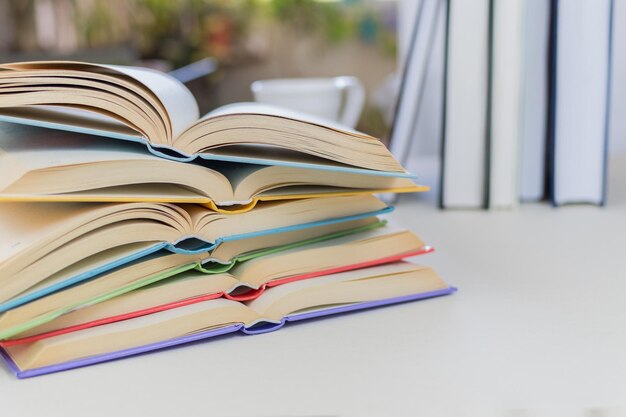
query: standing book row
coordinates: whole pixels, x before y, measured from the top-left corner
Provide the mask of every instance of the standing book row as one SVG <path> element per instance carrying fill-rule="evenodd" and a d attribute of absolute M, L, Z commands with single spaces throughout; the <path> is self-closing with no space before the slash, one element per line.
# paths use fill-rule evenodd
<path fill-rule="evenodd" d="M 145 69 L 71 62 L 31 62 L 0 65 L 0 353 L 18 377 L 29 377 L 95 364 L 229 333 L 257 334 L 276 330 L 290 322 L 449 294 L 455 291 L 430 268 L 404 261 L 433 250 L 411 231 L 388 225 L 383 216 L 393 210 L 373 194 L 383 192 L 426 192 L 377 139 L 333 123 L 284 109 L 252 103 L 228 105 L 200 118 L 194 98 L 184 86 L 165 74 Z"/>
<path fill-rule="evenodd" d="M 605 182 L 609 105 L 610 97 L 613 0 L 588 1 L 540 0 L 421 0 L 419 9 L 418 25 L 407 65 L 410 76 L 404 76 L 404 87 L 413 86 L 401 96 L 399 120 L 390 144 L 396 155 L 405 155 L 408 149 L 407 134 L 402 133 L 416 118 L 423 93 L 425 67 L 434 41 L 433 29 L 438 21 L 438 14 L 446 14 L 445 63 L 440 206 L 444 208 L 513 208 L 521 202 L 548 199 L 555 205 L 578 203 L 604 204 L 606 195 Z"/>

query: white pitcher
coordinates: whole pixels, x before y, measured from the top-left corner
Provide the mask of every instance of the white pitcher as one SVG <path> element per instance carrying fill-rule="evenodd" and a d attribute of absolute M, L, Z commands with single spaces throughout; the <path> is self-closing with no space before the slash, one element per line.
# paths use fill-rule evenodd
<path fill-rule="evenodd" d="M 251 83 L 251 89 L 256 101 L 292 109 L 339 122 L 354 129 L 359 119 L 365 101 L 365 92 L 361 83 L 356 77 L 348 76 L 341 76 L 332 78 L 296 78 L 261 80 Z"/>

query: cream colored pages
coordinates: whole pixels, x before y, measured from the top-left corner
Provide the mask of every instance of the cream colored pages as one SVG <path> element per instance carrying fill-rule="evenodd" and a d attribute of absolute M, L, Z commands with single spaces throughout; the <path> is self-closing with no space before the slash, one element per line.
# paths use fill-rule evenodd
<path fill-rule="evenodd" d="M 95 269 L 100 268 L 122 258 L 153 247 L 156 242 L 142 242 L 140 243 L 134 243 L 108 249 L 91 256 L 85 258 L 51 275 L 22 293 L 23 296 L 61 282 L 68 280 L 81 274 L 86 273 Z"/>
<path fill-rule="evenodd" d="M 199 112 L 196 100 L 188 89 L 180 82 L 174 78 L 164 73 L 147 68 L 110 65 L 100 65 L 103 67 L 128 75 L 142 84 L 155 94 L 167 110 L 172 126 L 172 132 L 175 137 L 199 119 Z"/>
<path fill-rule="evenodd" d="M 431 269 L 404 263 L 396 264 L 344 273 L 307 281 L 291 283 L 269 290 L 258 299 L 247 304 L 221 299 L 211 300 L 136 318 L 45 339 L 32 343 L 20 344 L 6 348 L 13 359 L 22 370 L 34 368 L 162 341 L 237 323 L 243 323 L 249 327 L 264 321 L 277 321 L 284 316 L 303 309 L 312 308 L 325 309 L 332 305 L 384 299 L 399 296 L 419 293 L 448 287 Z"/>
<path fill-rule="evenodd" d="M 327 192 L 332 191 L 342 191 L 334 187 L 357 189 L 382 190 L 396 188 L 415 188 L 416 184 L 411 179 L 380 176 L 374 176 L 349 173 L 338 173 L 330 171 L 305 169 L 285 166 L 268 166 L 240 172 L 236 169 L 227 167 L 222 172 L 227 175 L 235 192 L 235 198 L 240 201 L 255 195 L 285 195 L 303 193 Z"/>
<path fill-rule="evenodd" d="M 37 260 L 20 270 L 7 271 L 3 267 L 3 275 L 8 278 L 1 282 L 0 302 L 6 301 L 11 298 L 28 290 L 43 280 L 68 266 L 116 246 L 131 244 L 138 242 L 151 242 L 153 245 L 178 235 L 172 229 L 162 224 L 151 222 L 120 222 L 122 223 L 108 226 L 89 233 L 72 240 L 70 244 L 62 244 L 54 248 L 49 248 L 39 257 L 34 256 Z"/>
<path fill-rule="evenodd" d="M 45 324 L 19 334 L 17 337 L 21 338 L 56 330 L 92 321 L 116 316 L 122 314 L 140 311 L 191 298 L 207 294 L 219 294 L 236 284 L 237 280 L 228 274 L 215 274 L 209 275 L 195 271 L 189 271 L 152 286 L 133 291 L 100 303 L 95 304 L 73 311 Z"/>
<path fill-rule="evenodd" d="M 40 61 L 38 62 L 12 63 L 0 65 L 6 69 L 16 70 L 0 74 L 4 79 L 19 75 L 19 71 L 30 71 L 31 76 L 41 74 L 41 78 L 61 75 L 77 77 L 84 76 L 87 84 L 90 80 L 105 81 L 111 85 L 128 86 L 129 81 L 133 85 L 134 92 L 148 101 L 154 97 L 166 114 L 157 109 L 164 123 L 172 132 L 163 132 L 167 135 L 175 136 L 194 123 L 199 117 L 197 103 L 187 88 L 171 76 L 154 70 L 144 68 L 62 61 Z M 99 95 L 100 91 L 95 89 L 79 91 L 82 87 L 78 87 L 72 95 L 81 96 L 86 100 Z M 114 108 L 117 100 L 111 96 L 108 100 L 101 101 L 101 105 L 96 105 L 95 108 Z M 12 89 L 20 89 L 29 84 L 22 82 L 15 84 L 9 84 L 2 88 L 4 92 Z M 54 89 L 39 82 L 40 87 L 34 91 L 40 93 L 48 89 L 54 97 Z M 125 118 L 131 114 L 121 110 L 118 114 Z M 119 77 L 120 83 L 115 83 L 115 77 Z M 164 138 L 171 142 L 172 137 Z M 119 103 L 124 103 L 123 99 L 119 99 Z M 62 93 L 59 99 L 63 102 Z M 100 85 L 106 91 L 106 86 Z M 56 103 L 53 99 L 50 104 Z"/>
<path fill-rule="evenodd" d="M 339 283 L 385 275 L 396 274 L 414 270 L 417 266 L 406 262 L 401 262 L 369 268 L 350 271 L 318 277 L 314 279 L 297 281 L 290 283 L 274 287 L 266 291 L 263 296 L 246 304 L 261 315 L 279 300 L 296 292 L 321 287 L 328 284 Z"/>
<path fill-rule="evenodd" d="M 0 161 L 5 162 L 0 168 L 0 190 L 6 195 L 18 195 L 33 194 L 38 195 L 89 192 L 95 195 L 128 195 L 130 190 L 108 189 L 103 188 L 139 185 L 146 186 L 146 192 L 135 188 L 135 195 L 142 198 L 157 194 L 179 196 L 211 197 L 217 201 L 232 200 L 232 191 L 228 179 L 217 171 L 193 164 L 183 164 L 158 157 L 146 152 L 142 145 L 121 141 L 106 141 L 94 140 L 86 135 L 8 123 L 0 123 Z"/>
<path fill-rule="evenodd" d="M 29 196 L 40 196 L 57 195 L 60 199 L 101 198 L 151 198 L 168 195 L 174 201 L 178 198 L 209 198 L 221 204 L 236 202 L 248 202 L 254 195 L 271 196 L 337 192 L 359 189 L 382 190 L 392 188 L 417 188 L 410 179 L 343 173 L 339 175 L 333 172 L 281 166 L 239 165 L 235 167 L 231 164 L 218 165 L 215 170 L 194 164 L 183 164 L 146 153 L 143 145 L 124 141 L 94 140 L 88 135 L 0 122 L 0 191 L 3 198 L 25 199 Z"/>
<path fill-rule="evenodd" d="M 390 253 L 400 253 L 412 248 L 416 249 L 421 242 L 416 236 L 407 231 L 394 232 L 382 228 L 372 232 L 360 233 L 307 245 L 246 261 L 236 266 L 227 273 L 215 274 L 207 274 L 197 271 L 188 271 L 149 287 L 139 289 L 118 297 L 74 311 L 44 325 L 19 335 L 23 337 L 122 314 L 209 294 L 219 295 L 224 292 L 232 292 L 243 285 L 253 287 L 277 277 L 287 277 L 291 275 L 321 270 L 330 266 L 348 265 L 367 259 L 375 259 L 388 254 L 377 254 L 371 252 L 381 246 Z M 81 300 L 81 287 L 76 287 L 66 291 L 76 294 L 75 301 Z M 413 238 L 407 249 L 406 234 Z M 371 243 L 377 241 L 379 245 L 372 247 Z M 109 275 L 105 275 L 100 278 L 106 280 Z M 265 246 L 273 246 L 266 242 Z"/>
<path fill-rule="evenodd" d="M 0 207 L 0 269 L 10 259 L 20 252 L 32 247 L 33 245 L 57 236 L 65 231 L 70 231 L 81 224 L 80 220 L 75 221 L 93 210 L 93 206 L 71 203 L 62 205 L 48 204 L 3 203 Z"/>
<path fill-rule="evenodd" d="M 24 165 L 19 155 L 9 153 L 0 146 L 0 168 L 2 171 L 2 175 L 0 175 L 0 190 L 3 190 L 23 177 L 29 170 Z"/>
<path fill-rule="evenodd" d="M 295 225 L 372 212 L 385 208 L 387 205 L 372 195 L 358 195 L 354 196 L 302 199 L 276 203 L 270 203 L 260 206 L 249 212 L 237 214 L 236 217 L 229 215 L 207 211 L 197 206 L 188 208 L 197 232 L 207 240 L 213 241 L 219 237 L 265 230 L 273 228 Z"/>
<path fill-rule="evenodd" d="M 178 206 L 167 204 L 142 204 L 138 203 L 118 204 L 39 204 L 5 203 L 0 206 L 0 248 L 4 248 L 0 264 L 0 301 L 4 301 L 27 290 L 52 274 L 86 257 L 113 247 L 137 242 L 156 241 L 171 241 L 190 233 L 188 214 Z"/>
<path fill-rule="evenodd" d="M 229 263 L 235 256 L 252 252 L 260 249 L 289 244 L 319 237 L 330 234 L 370 225 L 379 221 L 378 217 L 369 217 L 367 218 L 337 223 L 303 229 L 252 237 L 244 239 L 223 242 L 210 253 L 210 257 L 204 261 L 216 261 L 222 263 Z"/>
<path fill-rule="evenodd" d="M 387 171 L 404 172 L 404 168 L 398 163 L 380 141 L 368 135 L 347 131 L 338 126 L 319 120 L 313 123 L 306 120 L 308 116 L 295 118 L 270 115 L 266 107 L 262 107 L 263 113 L 236 113 L 219 115 L 202 120 L 179 136 L 176 140 L 177 147 L 191 153 L 209 151 L 216 154 L 257 158 L 267 156 L 272 159 L 282 159 L 303 162 L 302 153 L 318 159 L 364 168 Z"/>
<path fill-rule="evenodd" d="M 155 220 L 174 228 L 181 234 L 190 233 L 187 213 L 178 206 L 171 204 L 134 203 L 120 204 L 100 204 L 68 203 L 64 204 L 44 203 L 31 204 L 23 203 L 3 203 L 0 207 L 0 270 L 4 271 L 11 259 L 21 252 L 31 251 L 35 252 L 49 245 L 57 247 L 69 241 L 90 231 L 105 227 L 118 222 L 135 219 L 146 220 Z M 34 257 L 29 263 L 39 259 Z M 0 281 L 7 278 L 0 276 Z"/>
<path fill-rule="evenodd" d="M 22 369 L 35 368 L 78 358 L 87 357 L 137 346 L 145 345 L 191 334 L 198 331 L 253 320 L 257 317 L 255 313 L 240 303 L 222 299 L 216 299 L 133 319 L 88 329 L 44 340 L 30 344 L 24 344 L 8 347 L 7 350 L 17 365 Z"/>
<path fill-rule="evenodd" d="M 137 141 L 142 140 L 142 135 L 116 118 L 92 111 L 85 110 L 60 106 L 45 106 L 5 108 L 2 108 L 0 112 L 4 115 L 21 119 L 32 119 L 47 123 L 69 126 L 71 128 L 63 130 L 77 131 L 81 131 L 85 129 L 91 129 L 95 131 L 99 131 L 110 132 L 117 135 L 129 136 L 134 137 Z"/>
<path fill-rule="evenodd" d="M 253 259 L 235 266 L 230 272 L 240 281 L 254 288 L 258 288 L 262 284 L 277 279 L 303 274 L 314 271 L 326 270 L 342 266 L 348 266 L 385 258 L 396 255 L 418 250 L 425 245 L 415 234 L 405 230 L 394 230 L 386 227 L 376 229 L 355 235 L 350 235 L 309 245 Z"/>
<path fill-rule="evenodd" d="M 159 274 L 187 264 L 195 263 L 195 257 L 191 255 L 183 255 L 173 254 L 146 260 L 114 271 L 96 279 L 47 296 L 3 313 L 0 317 L 0 331 L 4 331 L 16 325 L 22 324 L 45 314 L 74 306 L 84 306 L 90 300 L 145 278 Z"/>
<path fill-rule="evenodd" d="M 316 279 L 295 282 L 270 289 L 263 296 L 247 304 L 265 320 L 277 322 L 286 316 L 302 311 L 324 310 L 342 304 L 348 304 L 387 299 L 406 295 L 422 293 L 439 289 L 447 288 L 447 284 L 429 268 L 423 267 L 404 262 L 391 264 L 359 270 L 330 275 Z M 255 323 L 247 323 L 248 326 Z"/>
<path fill-rule="evenodd" d="M 104 141 L 96 140 L 86 135 L 50 129 L 44 129 L 17 124 L 0 122 L 0 149 L 19 162 L 27 171 L 76 164 L 85 164 L 106 161 L 160 160 L 159 158 L 145 152 L 145 149 L 137 149 L 143 145 L 114 141 Z M 2 166 L 2 173 L 9 172 Z M 4 178 L 0 181 L 4 182 Z"/>
<path fill-rule="evenodd" d="M 257 114 L 280 117 L 286 118 L 307 123 L 315 124 L 333 129 L 339 131 L 361 136 L 369 136 L 350 128 L 335 121 L 322 118 L 310 114 L 299 112 L 295 110 L 271 105 L 263 103 L 251 102 L 241 102 L 222 106 L 214 110 L 203 116 L 201 120 L 207 120 L 215 117 L 236 114 Z"/>

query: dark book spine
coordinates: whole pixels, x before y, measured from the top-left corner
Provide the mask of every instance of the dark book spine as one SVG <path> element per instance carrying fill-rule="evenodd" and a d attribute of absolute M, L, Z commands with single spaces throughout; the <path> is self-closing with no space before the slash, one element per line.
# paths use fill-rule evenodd
<path fill-rule="evenodd" d="M 608 53 L 607 78 L 606 106 L 605 123 L 604 151 L 603 172 L 602 199 L 600 205 L 603 206 L 606 204 L 607 194 L 607 187 L 608 181 L 607 177 L 608 173 L 608 158 L 610 121 L 611 105 L 612 76 L 613 54 L 614 13 L 614 0 L 609 0 L 610 2 L 609 6 L 608 39 L 607 43 Z"/>
<path fill-rule="evenodd" d="M 440 152 L 440 183 L 438 201 L 438 205 L 440 209 L 445 209 L 444 193 L 445 165 L 445 153 L 446 133 L 447 111 L 448 87 L 448 65 L 449 61 L 448 57 L 449 51 L 450 12 L 450 10 L 453 0 L 443 0 L 446 10 L 444 34 L 444 66 L 443 86 L 442 93 L 443 95 L 442 106 Z"/>
<path fill-rule="evenodd" d="M 492 112 L 493 71 L 494 37 L 494 0 L 490 0 L 488 10 L 488 23 L 487 46 L 487 74 L 486 109 L 485 132 L 485 158 L 483 190 L 483 208 L 488 210 L 490 203 L 491 167 L 491 156 L 492 132 L 491 128 Z"/>
<path fill-rule="evenodd" d="M 556 102 L 557 76 L 556 72 L 557 62 L 557 34 L 558 12 L 558 0 L 552 0 L 550 14 L 549 44 L 548 51 L 549 55 L 548 64 L 548 89 L 549 93 L 548 102 L 548 122 L 546 146 L 546 170 L 545 193 L 547 198 L 551 201 L 553 206 L 556 206 L 555 195 L 554 191 L 555 187 L 555 162 L 556 132 Z"/>

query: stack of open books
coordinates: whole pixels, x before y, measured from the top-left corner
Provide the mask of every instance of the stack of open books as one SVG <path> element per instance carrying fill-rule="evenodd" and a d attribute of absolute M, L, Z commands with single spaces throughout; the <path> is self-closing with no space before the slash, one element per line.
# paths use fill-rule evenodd
<path fill-rule="evenodd" d="M 236 331 L 252 334 L 276 330 L 288 322 L 447 294 L 454 291 L 432 269 L 402 261 L 433 250 L 411 232 L 388 226 L 380 216 L 393 210 L 373 195 L 377 192 L 424 192 L 376 138 L 292 111 L 251 103 L 226 106 L 200 118 L 194 98 L 182 84 L 162 73 L 144 69 L 65 62 L 42 62 L 0 65 L 0 323 L 0 353 L 20 378 L 84 366 Z"/>

